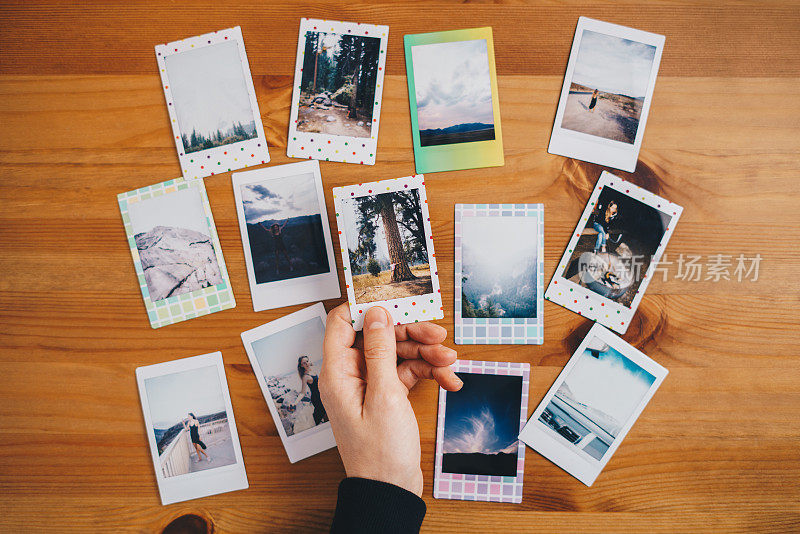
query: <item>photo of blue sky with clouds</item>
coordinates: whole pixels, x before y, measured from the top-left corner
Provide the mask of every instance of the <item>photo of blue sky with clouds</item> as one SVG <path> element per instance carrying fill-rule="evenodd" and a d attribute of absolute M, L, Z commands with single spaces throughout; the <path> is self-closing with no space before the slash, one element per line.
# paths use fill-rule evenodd
<path fill-rule="evenodd" d="M 520 421 L 520 408 L 523 376 L 497 375 L 458 372 L 458 376 L 465 384 L 459 392 L 448 392 L 446 399 L 444 436 L 443 441 L 443 454 L 460 453 L 471 453 L 494 454 L 501 452 L 516 454 Z"/>
<path fill-rule="evenodd" d="M 466 123 L 494 124 L 491 83 L 486 39 L 475 40 L 461 41 L 412 46 L 411 50 L 418 119 L 419 130 L 443 128 Z"/>
<path fill-rule="evenodd" d="M 656 50 L 655 46 L 629 40 L 584 29 L 573 74 L 572 82 L 606 92 L 641 98 L 646 94 Z"/>
<path fill-rule="evenodd" d="M 300 175 L 290 176 L 266 180 L 258 183 L 245 184 L 241 186 L 242 201 L 247 224 L 254 224 L 266 220 L 281 220 L 301 216 L 320 214 L 315 178 L 313 173 L 306 173 Z"/>

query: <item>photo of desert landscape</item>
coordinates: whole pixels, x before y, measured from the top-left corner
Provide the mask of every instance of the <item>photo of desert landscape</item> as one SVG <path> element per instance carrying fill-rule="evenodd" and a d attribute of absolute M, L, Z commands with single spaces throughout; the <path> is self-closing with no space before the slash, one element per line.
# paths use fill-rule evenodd
<path fill-rule="evenodd" d="M 561 124 L 562 128 L 629 144 L 634 143 L 646 94 L 656 50 L 654 46 L 588 30 L 583 30 L 576 62 L 564 108 Z"/>
<path fill-rule="evenodd" d="M 426 237 L 418 189 L 407 190 L 352 198 L 343 201 L 343 214 L 356 303 L 365 303 L 432 293 L 433 289 L 426 242 Z"/>
<path fill-rule="evenodd" d="M 356 137 L 370 137 L 380 51 L 380 38 L 310 31 L 305 33 L 305 48 L 297 122 L 297 131 Z"/>

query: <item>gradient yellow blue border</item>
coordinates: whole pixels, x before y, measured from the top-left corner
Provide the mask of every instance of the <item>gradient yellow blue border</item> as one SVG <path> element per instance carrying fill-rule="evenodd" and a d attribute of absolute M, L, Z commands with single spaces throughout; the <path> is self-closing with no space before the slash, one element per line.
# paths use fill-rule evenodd
<path fill-rule="evenodd" d="M 498 166 L 504 165 L 503 147 L 492 32 L 492 27 L 479 28 L 419 34 L 404 35 L 404 42 L 412 132 L 416 172 L 420 174 L 424 173 Z M 495 135 L 495 140 L 423 147 L 420 145 L 415 87 L 411 48 L 418 45 L 474 40 L 486 39 L 491 82 Z"/>

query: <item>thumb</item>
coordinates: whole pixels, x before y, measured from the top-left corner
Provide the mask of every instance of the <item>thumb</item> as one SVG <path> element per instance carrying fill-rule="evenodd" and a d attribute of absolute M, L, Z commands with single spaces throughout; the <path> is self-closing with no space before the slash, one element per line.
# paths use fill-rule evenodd
<path fill-rule="evenodd" d="M 364 354 L 366 362 L 367 382 L 367 389 L 384 388 L 399 380 L 397 370 L 397 360 L 395 334 L 388 311 L 379 306 L 373 306 L 366 312 L 363 329 L 364 349 Z"/>

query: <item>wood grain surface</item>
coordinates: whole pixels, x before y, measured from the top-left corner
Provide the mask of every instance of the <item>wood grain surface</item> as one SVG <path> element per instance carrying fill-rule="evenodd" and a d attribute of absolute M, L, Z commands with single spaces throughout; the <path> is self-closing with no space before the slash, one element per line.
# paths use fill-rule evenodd
<path fill-rule="evenodd" d="M 325 530 L 331 520 L 338 482 L 345 475 L 335 449 L 290 466 L 241 344 L 239 333 L 302 307 L 253 313 L 229 173 L 205 179 L 238 306 L 234 309 L 155 330 L 149 328 L 116 203 L 115 194 L 180 176 L 152 46 L 237 24 L 242 27 L 273 164 L 286 163 L 285 148 L 299 17 L 308 16 L 391 25 L 378 163 L 374 167 L 322 162 L 321 169 L 332 222 L 331 187 L 410 174 L 414 171 L 402 43 L 402 34 L 480 26 L 493 26 L 506 161 L 505 167 L 428 175 L 427 186 L 446 311 L 445 325 L 452 335 L 453 204 L 457 202 L 544 202 L 546 209 L 545 276 L 548 281 L 602 168 L 545 153 L 577 17 L 585 15 L 666 35 L 666 47 L 636 174 L 618 173 L 685 207 L 667 252 L 669 256 L 726 254 L 762 257 L 758 281 L 679 281 L 674 264 L 666 281 L 654 279 L 625 338 L 671 371 L 668 377 L 592 489 L 586 487 L 528 448 L 524 500 L 518 505 L 433 500 L 432 490 L 437 388 L 422 383 L 410 396 L 420 422 L 428 512 L 423 529 L 430 532 L 599 532 L 800 531 L 800 251 L 800 5 L 787 1 L 538 2 L 293 2 L 288 0 L 178 3 L 136 1 L 120 3 L 23 0 L 0 4 L 0 500 L 0 532 L 157 532 L 179 515 L 194 513 L 212 523 L 216 532 L 304 532 Z M 159 502 L 134 375 L 137 366 L 222 350 L 250 484 L 247 490 L 164 507 Z M 545 345 L 457 347 L 461 358 L 531 362 L 531 413 L 591 324 L 576 314 L 545 302 Z"/>

